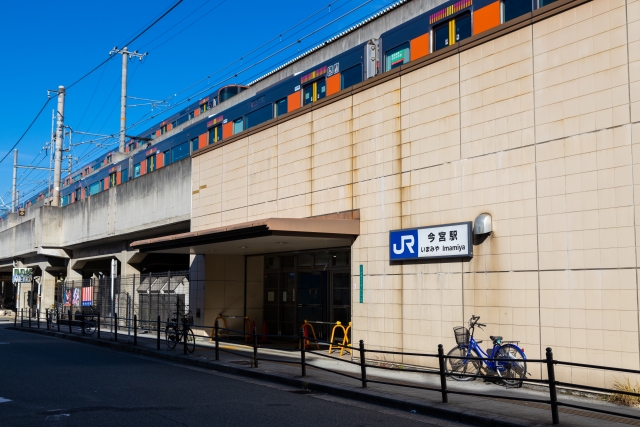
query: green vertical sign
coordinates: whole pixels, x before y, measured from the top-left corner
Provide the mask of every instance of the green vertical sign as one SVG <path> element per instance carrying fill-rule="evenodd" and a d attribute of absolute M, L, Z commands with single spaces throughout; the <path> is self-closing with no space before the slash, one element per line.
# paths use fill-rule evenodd
<path fill-rule="evenodd" d="M 363 303 L 363 266 L 362 264 L 360 265 L 359 274 L 360 278 L 359 301 L 361 303 Z"/>

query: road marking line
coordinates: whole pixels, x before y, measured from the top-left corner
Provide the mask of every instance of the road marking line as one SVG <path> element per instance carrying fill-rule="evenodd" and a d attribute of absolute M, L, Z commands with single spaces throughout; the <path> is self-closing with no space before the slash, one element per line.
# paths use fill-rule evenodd
<path fill-rule="evenodd" d="M 9 402 L 12 400 L 0 397 L 0 403 L 4 403 Z"/>

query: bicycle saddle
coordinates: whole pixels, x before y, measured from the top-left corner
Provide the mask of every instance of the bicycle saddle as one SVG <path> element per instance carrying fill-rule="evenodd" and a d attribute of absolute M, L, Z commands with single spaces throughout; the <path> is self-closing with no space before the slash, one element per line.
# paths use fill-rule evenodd
<path fill-rule="evenodd" d="M 502 341 L 503 337 L 501 336 L 490 336 L 490 339 L 495 342 L 496 341 Z"/>

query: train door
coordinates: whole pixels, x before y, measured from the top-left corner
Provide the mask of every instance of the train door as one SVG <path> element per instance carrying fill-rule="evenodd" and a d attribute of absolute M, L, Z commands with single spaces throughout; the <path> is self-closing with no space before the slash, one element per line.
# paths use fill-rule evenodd
<path fill-rule="evenodd" d="M 325 97 L 326 95 L 326 80 L 322 78 L 311 83 L 310 83 L 303 87 L 303 105 L 309 104 Z"/>

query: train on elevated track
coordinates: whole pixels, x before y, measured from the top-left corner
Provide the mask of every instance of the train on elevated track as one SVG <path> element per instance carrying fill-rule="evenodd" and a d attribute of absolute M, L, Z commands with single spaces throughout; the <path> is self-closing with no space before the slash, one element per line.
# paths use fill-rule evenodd
<path fill-rule="evenodd" d="M 404 0 L 393 5 L 280 67 L 248 85 L 228 85 L 192 103 L 179 112 L 127 141 L 124 156 L 112 151 L 65 177 L 61 194 L 63 207 L 189 157 L 198 150 L 216 144 L 244 131 L 358 84 L 368 79 L 457 44 L 465 39 L 494 28 L 503 23 L 530 13 L 556 0 L 455 0 L 442 3 L 433 9 L 379 35 L 299 73 L 284 78 L 258 92 L 253 96 L 227 108 L 220 108 L 211 116 L 209 111 L 215 106 L 223 106 L 231 98 L 268 77 L 408 2 Z M 21 205 L 27 207 L 42 200 L 49 201 L 49 191 L 45 189 Z"/>

